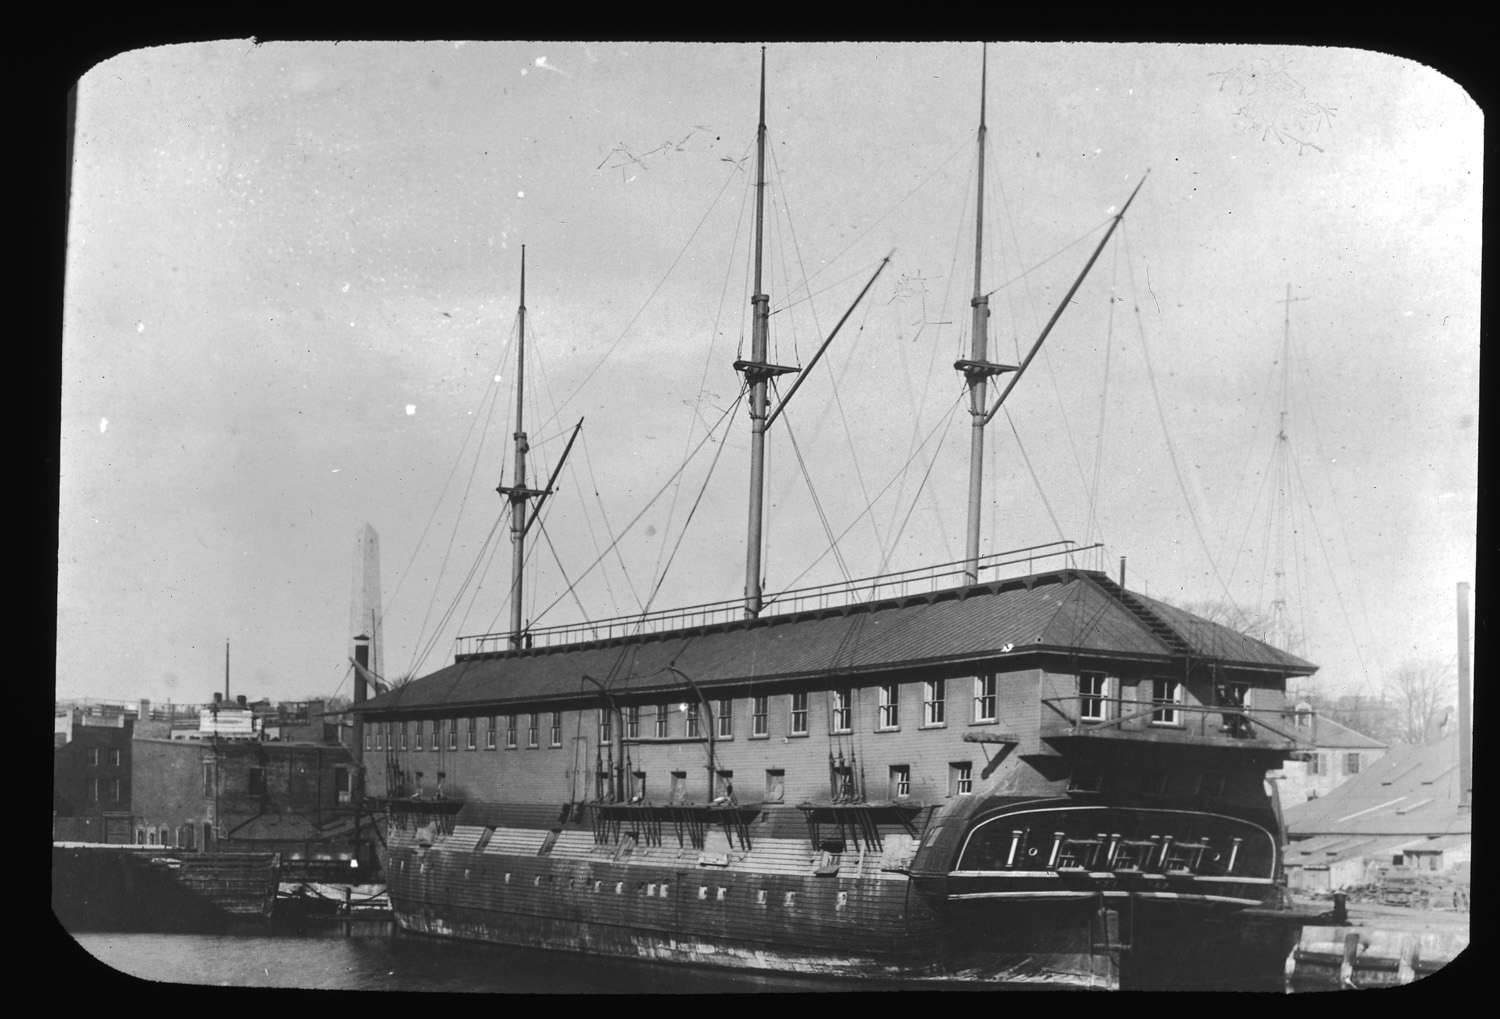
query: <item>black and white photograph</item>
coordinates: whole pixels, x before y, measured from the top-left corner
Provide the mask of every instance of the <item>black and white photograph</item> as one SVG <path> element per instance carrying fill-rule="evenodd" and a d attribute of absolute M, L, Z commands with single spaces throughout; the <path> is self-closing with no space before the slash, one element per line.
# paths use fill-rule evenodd
<path fill-rule="evenodd" d="M 551 994 L 1062 990 L 1314 993 L 1440 982 L 1469 947 L 1484 112 L 1461 82 L 1415 58 L 1350 46 L 1178 43 L 221 41 L 129 48 L 88 68 L 70 99 L 62 323 L 51 905 L 58 925 L 104 968 L 168 986 Z"/>

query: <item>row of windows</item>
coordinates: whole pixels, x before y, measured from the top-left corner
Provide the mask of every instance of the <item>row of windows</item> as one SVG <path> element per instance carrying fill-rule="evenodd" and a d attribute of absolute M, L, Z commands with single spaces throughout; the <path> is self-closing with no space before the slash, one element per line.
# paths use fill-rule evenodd
<path fill-rule="evenodd" d="M 117 748 L 105 748 L 91 747 L 85 751 L 85 760 L 88 766 L 99 766 L 103 764 L 110 766 L 121 766 L 121 750 Z"/>
<path fill-rule="evenodd" d="M 473 750 L 478 748 L 479 716 L 465 719 L 431 720 L 430 730 L 422 720 L 409 724 L 390 721 L 376 722 L 365 728 L 365 750 L 458 750 L 460 728 L 464 731 L 464 749 Z M 650 739 L 704 738 L 700 704 L 684 703 L 675 708 L 670 704 L 657 704 L 648 718 Z M 921 727 L 937 727 L 947 725 L 947 679 L 923 681 Z M 996 675 L 974 677 L 973 723 L 998 722 Z M 900 684 L 877 687 L 876 731 L 894 731 L 901 726 Z M 842 688 L 831 692 L 830 733 L 852 733 L 855 722 L 854 689 Z M 542 714 L 504 716 L 503 744 L 506 749 L 519 748 L 518 720 L 526 718 L 525 747 L 539 748 Z M 801 692 L 787 695 L 786 714 L 789 735 L 809 735 L 809 693 Z M 771 697 L 762 695 L 750 698 L 749 738 L 767 738 L 770 732 Z M 730 739 L 734 736 L 735 700 L 719 699 L 710 707 L 715 738 Z M 642 740 L 642 708 L 636 704 L 621 709 L 624 739 Z M 613 712 L 600 708 L 597 723 L 599 742 L 604 745 L 613 741 Z M 562 712 L 550 712 L 549 747 L 562 747 Z M 485 749 L 496 749 L 499 716 L 489 716 L 483 729 Z M 681 729 L 673 725 L 673 716 L 681 715 Z"/>
<path fill-rule="evenodd" d="M 92 777 L 87 780 L 88 799 L 92 802 L 110 802 L 117 803 L 121 801 L 122 785 L 120 778 L 102 778 Z"/>
<path fill-rule="evenodd" d="M 949 762 L 947 791 L 950 796 L 966 795 L 974 792 L 972 761 Z M 894 800 L 911 796 L 911 766 L 907 764 L 889 766 L 888 772 L 888 796 Z M 765 802 L 782 802 L 785 794 L 786 771 L 779 769 L 765 769 L 763 797 Z M 654 790 L 648 784 L 648 775 L 643 769 L 629 772 L 626 794 L 631 802 L 649 801 Z M 669 774 L 669 786 L 666 791 L 671 803 L 685 803 L 691 792 L 689 772 L 672 770 Z M 715 773 L 714 798 L 735 799 L 734 771 L 718 769 Z M 601 772 L 597 777 L 602 787 L 608 780 L 607 774 Z"/>
<path fill-rule="evenodd" d="M 1338 756 L 1321 753 L 1312 753 L 1307 760 L 1307 775 L 1332 774 L 1329 756 Z M 1359 774 L 1361 765 L 1361 756 L 1359 752 L 1348 752 L 1343 755 L 1344 761 L 1344 771 L 1346 775 Z"/>

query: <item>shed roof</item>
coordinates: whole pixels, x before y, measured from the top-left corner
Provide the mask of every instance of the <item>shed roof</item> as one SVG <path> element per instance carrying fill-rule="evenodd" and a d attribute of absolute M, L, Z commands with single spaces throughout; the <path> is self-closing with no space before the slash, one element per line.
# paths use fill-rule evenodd
<path fill-rule="evenodd" d="M 1359 774 L 1327 794 L 1286 809 L 1284 816 L 1289 832 L 1302 835 L 1324 834 L 1437 835 L 1471 832 L 1472 808 L 1459 807 L 1458 739 L 1452 738 L 1429 745 L 1393 747 Z"/>
<path fill-rule="evenodd" d="M 534 703 L 597 695 L 587 676 L 619 696 L 683 690 L 682 672 L 703 688 L 736 684 L 786 682 L 830 676 L 869 677 L 921 668 L 984 662 L 1039 651 L 1162 662 L 1184 653 L 1229 665 L 1289 675 L 1313 673 L 1314 665 L 1223 626 L 1122 589 L 1099 572 L 1064 570 L 1011 581 L 998 581 L 923 595 L 605 641 L 469 657 L 363 703 L 356 709 L 365 712 L 450 709 L 454 707 Z"/>

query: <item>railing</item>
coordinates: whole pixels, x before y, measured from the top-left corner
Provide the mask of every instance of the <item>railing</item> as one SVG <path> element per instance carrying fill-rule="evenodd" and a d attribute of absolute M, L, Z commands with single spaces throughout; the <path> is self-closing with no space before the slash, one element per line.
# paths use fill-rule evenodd
<path fill-rule="evenodd" d="M 1042 717 L 1040 736 L 1085 735 L 1109 738 L 1180 738 L 1228 740 L 1254 745 L 1309 749 L 1316 745 L 1318 731 L 1317 714 L 1280 708 L 1260 709 L 1236 705 L 1205 705 L 1168 702 L 1150 702 L 1085 695 L 1041 699 L 1052 714 Z"/>
<path fill-rule="evenodd" d="M 933 592 L 961 585 L 967 563 L 960 561 L 894 573 L 786 591 L 765 600 L 760 617 L 826 609 Z M 744 598 L 727 600 L 593 621 L 530 629 L 524 632 L 524 646 L 529 648 L 601 641 L 735 622 L 744 619 Z M 1058 541 L 982 557 L 979 565 L 980 583 L 1002 579 L 999 571 L 1008 567 L 1024 567 L 1005 576 L 1026 576 L 1034 573 L 1037 562 L 1100 548 L 1099 544 L 1077 547 L 1070 541 Z M 508 632 L 459 636 L 455 642 L 455 656 L 509 650 L 513 634 Z"/>

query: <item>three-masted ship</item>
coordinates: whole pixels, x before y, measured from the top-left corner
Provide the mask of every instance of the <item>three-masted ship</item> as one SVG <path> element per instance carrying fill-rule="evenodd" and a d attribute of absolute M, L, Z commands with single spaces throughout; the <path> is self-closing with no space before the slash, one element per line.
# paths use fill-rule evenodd
<path fill-rule="evenodd" d="M 401 930 L 506 944 L 730 967 L 832 975 L 1117 987 L 1214 967 L 1262 943 L 1239 918 L 1282 901 L 1281 818 L 1267 774 L 1302 742 L 1284 700 L 1285 682 L 1316 667 L 1255 639 L 1125 588 L 1102 572 L 1063 567 L 1066 543 L 981 555 L 979 498 L 990 381 L 1008 376 L 1005 398 L 1072 296 L 1072 289 L 1019 366 L 989 360 L 986 297 L 979 286 L 983 236 L 976 238 L 971 352 L 954 365 L 970 387 L 971 467 L 966 559 L 951 565 L 763 597 L 760 561 L 765 442 L 781 406 L 770 407 L 767 380 L 793 369 L 768 362 L 769 298 L 762 290 L 760 248 L 765 172 L 765 75 L 762 57 L 751 352 L 734 366 L 744 376 L 752 434 L 744 600 L 526 631 L 519 596 L 530 505 L 552 487 L 528 488 L 518 385 L 515 479 L 499 490 L 510 502 L 514 559 L 509 632 L 462 638 L 453 664 L 359 705 L 367 795 L 389 806 L 384 865 L 391 905 Z M 979 225 L 983 214 L 984 103 L 981 99 Z"/>

